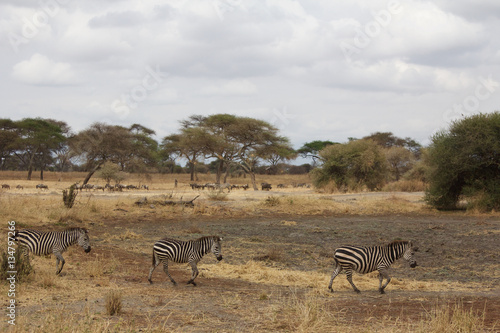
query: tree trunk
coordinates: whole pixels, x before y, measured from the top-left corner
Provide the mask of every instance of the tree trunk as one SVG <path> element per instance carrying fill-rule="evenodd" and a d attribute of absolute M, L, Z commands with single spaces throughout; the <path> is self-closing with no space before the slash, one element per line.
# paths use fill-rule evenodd
<path fill-rule="evenodd" d="M 219 164 L 218 169 L 217 167 L 216 182 L 214 183 L 219 184 L 220 184 L 220 183 L 223 167 L 224 162 L 223 160 L 219 160 L 220 163 Z"/>
<path fill-rule="evenodd" d="M 258 188 L 256 182 L 255 174 L 251 171 L 249 171 L 249 173 L 250 175 L 253 188 L 256 191 L 258 191 Z"/>
<path fill-rule="evenodd" d="M 194 181 L 194 175 L 195 167 L 194 163 L 190 162 L 190 180 L 193 181 Z"/>
<path fill-rule="evenodd" d="M 28 176 L 27 180 L 31 180 L 32 170 L 33 172 L 33 162 L 35 154 L 36 153 L 33 153 L 30 158 L 29 162 L 28 171 Z"/>
<path fill-rule="evenodd" d="M 85 178 L 82 185 L 83 185 L 87 184 L 90 179 L 96 171 L 100 168 L 102 164 L 98 164 L 97 166 L 90 171 L 89 172 Z"/>
<path fill-rule="evenodd" d="M 44 168 L 42 167 L 40 171 L 40 180 L 42 180 L 43 182 L 44 176 Z"/>
<path fill-rule="evenodd" d="M 229 174 L 230 168 L 229 170 L 229 165 L 226 169 L 225 176 L 224 174 L 224 179 L 223 183 L 227 183 L 227 179 Z"/>

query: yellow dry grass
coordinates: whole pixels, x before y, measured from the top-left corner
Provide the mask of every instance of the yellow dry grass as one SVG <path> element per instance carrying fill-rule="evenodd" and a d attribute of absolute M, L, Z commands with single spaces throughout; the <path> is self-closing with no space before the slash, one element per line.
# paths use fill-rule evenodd
<path fill-rule="evenodd" d="M 249 261 L 244 264 L 238 265 L 223 263 L 199 265 L 202 276 L 211 277 L 239 279 L 254 283 L 267 284 L 279 286 L 312 289 L 316 293 L 326 296 L 331 296 L 335 297 L 335 291 L 352 291 L 352 288 L 346 279 L 345 274 L 340 274 L 334 279 L 333 286 L 334 293 L 330 293 L 327 288 L 331 276 L 313 271 L 306 271 L 292 270 L 274 267 L 270 267 L 260 262 L 253 261 Z M 479 283 L 468 282 L 467 284 L 450 281 L 428 281 L 404 280 L 392 278 L 387 290 L 426 291 L 437 291 L 448 290 L 461 291 L 482 290 L 487 291 L 490 289 Z M 374 272 L 364 275 L 354 274 L 353 281 L 360 290 L 367 291 L 374 291 L 378 290 L 378 272 Z"/>
<path fill-rule="evenodd" d="M 186 312 L 191 290 L 173 289 L 159 268 L 158 285 L 151 287 L 146 282 L 150 262 L 151 240 L 139 232 L 128 227 L 115 226 L 99 235 L 101 248 L 94 247 L 92 252 L 84 254 L 79 246 L 72 247 L 64 254 L 66 264 L 60 277 L 55 275 L 55 257 L 31 257 L 35 270 L 29 281 L 18 285 L 16 300 L 19 305 L 17 326 L 9 328 L 9 332 L 158 332 L 203 331 L 203 327 L 227 327 L 223 319 L 210 312 L 196 312 L 195 305 Z M 270 191 L 234 190 L 226 196 L 224 201 L 214 201 L 203 195 L 195 201 L 195 208 L 172 206 L 139 207 L 133 204 L 140 197 L 175 200 L 189 200 L 200 193 L 189 188 L 189 175 L 152 175 L 150 179 L 132 176 L 123 183 L 147 183 L 151 191 L 101 192 L 85 191 L 79 194 L 74 207 L 70 209 L 63 207 L 61 190 L 84 178 L 84 173 L 59 174 L 47 172 L 45 182 L 49 187 L 49 191 L 37 190 L 33 187 L 41 181 L 22 180 L 26 173 L 0 173 L 0 183 L 10 183 L 12 189 L 0 191 L 0 221 L 16 220 L 16 229 L 27 227 L 60 229 L 72 226 L 106 227 L 106 220 L 118 221 L 125 216 L 129 220 L 139 220 L 147 215 L 156 220 L 195 219 L 206 216 L 226 218 L 233 217 L 283 215 L 280 225 L 291 228 L 301 226 L 290 216 L 301 215 L 330 215 L 440 214 L 424 206 L 421 193 L 400 193 L 322 194 L 310 189 L 289 187 Z M 481 332 L 481 317 L 474 313 L 439 305 L 418 323 L 402 324 L 396 318 L 369 318 L 366 326 L 344 321 L 342 309 L 332 308 L 332 304 L 354 293 L 342 273 L 333 282 L 334 293 L 330 293 L 327 288 L 331 273 L 290 269 L 279 263 L 272 264 L 252 260 L 239 264 L 220 262 L 216 264 L 208 261 L 199 265 L 200 273 L 199 279 L 213 279 L 243 281 L 262 287 L 264 291 L 252 296 L 255 303 L 250 305 L 244 296 L 260 288 L 232 291 L 221 287 L 213 292 L 214 302 L 219 302 L 230 314 L 238 312 L 240 317 L 255 319 L 258 323 L 244 331 L 327 332 L 347 330 L 369 332 L 371 327 L 381 332 L 447 332 L 442 327 L 458 321 Z M 394 278 L 386 290 L 434 292 L 449 290 L 461 292 L 480 291 L 489 292 L 491 287 L 472 282 L 410 280 Z M 354 275 L 354 283 L 365 293 L 375 294 L 379 285 L 376 273 L 365 275 Z M 122 315 L 108 316 L 105 309 L 105 296 L 117 292 L 122 300 Z M 259 176 L 259 182 L 292 184 L 309 181 L 306 176 Z M 113 252 L 117 248 L 133 256 L 125 271 L 122 261 Z M 492 264 L 487 272 L 477 273 L 500 277 L 500 265 Z M 199 183 L 213 182 L 213 175 L 200 175 Z M 194 226 L 183 231 L 189 234 L 202 232 L 199 227 Z M 190 273 L 190 266 L 182 266 L 182 277 L 187 278 Z M 223 253 L 235 255 L 237 249 L 225 247 Z M 230 183 L 245 184 L 248 179 L 230 179 Z M 0 283 L 0 293 L 6 296 L 8 287 Z M 219 331 L 238 331 L 236 325 L 230 327 Z M 0 248 L 6 248 L 6 239 L 0 239 Z M 274 253 L 272 248 L 267 255 L 283 256 L 281 252 Z M 149 309 L 143 310 L 130 304 L 139 304 Z M 14 189 L 17 184 L 25 186 L 23 190 Z M 252 305 L 253 313 L 244 313 Z M 174 188 L 174 179 L 178 179 L 178 187 Z M 0 228 L 6 233 L 6 222 Z M 2 321 L 0 331 L 7 328 Z M 100 180 L 91 183 L 104 184 Z"/>

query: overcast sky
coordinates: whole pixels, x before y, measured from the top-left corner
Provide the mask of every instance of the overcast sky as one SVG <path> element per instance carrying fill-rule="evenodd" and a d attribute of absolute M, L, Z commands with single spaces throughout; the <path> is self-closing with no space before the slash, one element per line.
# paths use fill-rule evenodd
<path fill-rule="evenodd" d="M 100 0 L 0 0 L 1 55 L 0 72 L 0 118 L 20 119 L 28 117 L 42 117 L 65 121 L 76 133 L 96 121 L 126 126 L 138 123 L 156 131 L 158 140 L 178 130 L 178 121 L 194 114 L 228 113 L 262 119 L 274 124 L 298 148 L 307 141 L 322 140 L 346 142 L 349 137 L 362 137 L 378 131 L 389 131 L 400 137 L 410 137 L 425 145 L 437 130 L 447 128 L 452 120 L 480 112 L 488 113 L 500 109 L 500 0 L 379 1 L 375 0 L 345 1 L 323 0 L 180 0 L 176 1 Z"/>

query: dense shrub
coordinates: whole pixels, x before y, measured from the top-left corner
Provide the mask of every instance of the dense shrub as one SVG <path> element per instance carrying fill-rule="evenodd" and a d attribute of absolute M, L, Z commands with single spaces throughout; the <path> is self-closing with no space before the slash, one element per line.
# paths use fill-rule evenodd
<path fill-rule="evenodd" d="M 468 202 L 468 208 L 475 208 L 485 211 L 496 210 L 500 209 L 500 112 L 489 114 L 478 114 L 452 123 L 449 130 L 440 132 L 434 135 L 427 156 L 429 188 L 426 193 L 426 201 L 431 205 L 439 209 L 456 209 L 462 197 Z"/>
<path fill-rule="evenodd" d="M 319 153 L 323 160 L 323 164 L 312 171 L 312 177 L 314 185 L 319 188 L 325 187 L 333 182 L 338 190 L 358 190 L 366 187 L 371 190 L 381 189 L 384 183 L 388 173 L 388 165 L 382 148 L 370 140 L 357 140 L 346 143 L 328 146 Z"/>

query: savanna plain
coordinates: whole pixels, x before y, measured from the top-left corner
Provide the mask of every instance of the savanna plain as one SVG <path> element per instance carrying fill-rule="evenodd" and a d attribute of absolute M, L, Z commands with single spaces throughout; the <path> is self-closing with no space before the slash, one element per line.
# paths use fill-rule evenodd
<path fill-rule="evenodd" d="M 442 212 L 430 208 L 423 202 L 423 192 L 320 193 L 311 187 L 292 187 L 293 182 L 311 184 L 307 175 L 288 176 L 258 176 L 257 181 L 272 183 L 271 191 L 233 189 L 230 193 L 191 189 L 188 175 L 164 175 L 132 176 L 123 182 L 136 185 L 147 184 L 150 190 L 135 189 L 118 192 L 84 190 L 77 195 L 74 206 L 68 209 L 63 204 L 61 191 L 85 177 L 83 173 L 45 173 L 46 189 L 35 189 L 40 180 L 25 181 L 26 173 L 1 172 L 0 182 L 11 186 L 0 191 L 0 251 L 7 251 L 7 221 L 15 221 L 16 229 L 62 230 L 68 227 L 86 227 L 89 233 L 93 250 L 88 254 L 76 245 L 63 254 L 66 264 L 60 275 L 55 274 L 55 257 L 30 257 L 34 270 L 25 280 L 16 283 L 16 325 L 9 325 L 7 315 L 2 316 L 0 330 L 8 332 L 337 332 L 349 330 L 362 332 L 500 332 L 500 215 L 496 212 L 486 214 L 460 211 Z M 334 280 L 332 294 L 326 289 L 333 269 L 334 248 L 344 245 L 384 245 L 394 240 L 411 240 L 419 249 L 416 255 L 418 266 L 412 270 L 402 258 L 391 267 L 392 280 L 383 296 L 378 293 L 378 274 L 354 275 L 353 279 L 362 294 L 355 294 L 342 273 Z M 170 263 L 170 272 L 179 285 L 173 286 L 159 265 L 153 275 L 153 285 L 147 282 L 154 242 L 166 236 L 186 240 L 195 239 L 207 235 L 222 236 L 222 261 L 218 262 L 212 254 L 207 254 L 198 265 L 197 286 L 187 285 L 191 272 L 190 265 Z M 9 285 L 4 281 L 0 285 L 5 315 L 8 302 Z M 199 195 L 192 206 L 164 205 L 165 201 L 188 201 Z M 213 182 L 213 175 L 199 175 L 198 183 Z M 231 184 L 247 184 L 247 178 L 229 178 Z M 91 183 L 104 185 L 102 180 L 91 179 Z"/>

